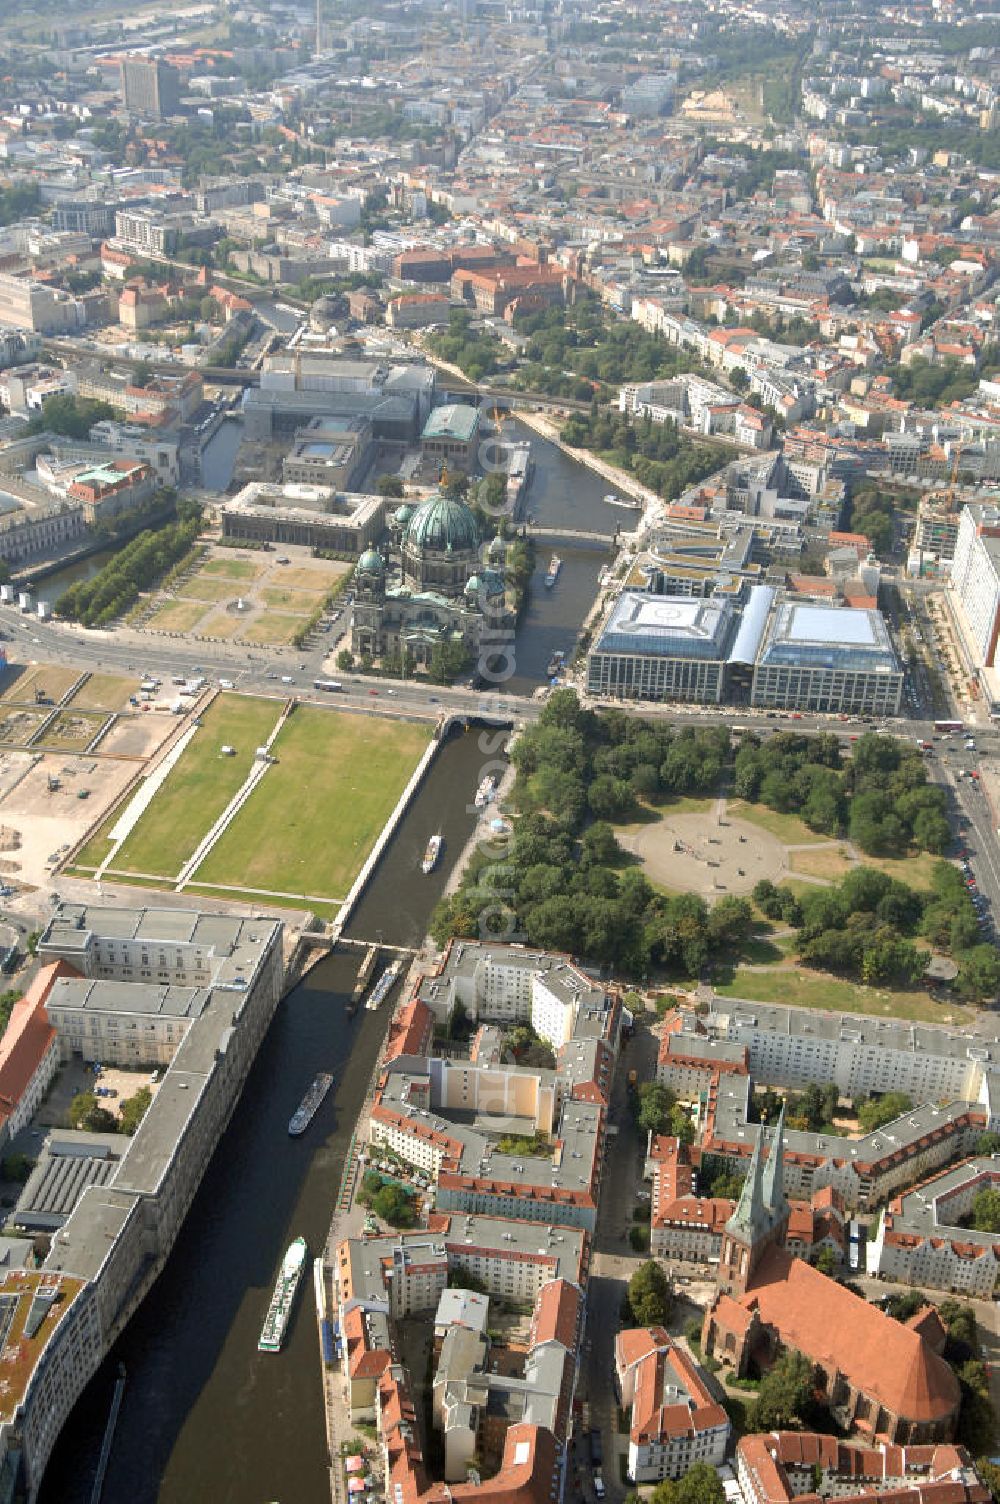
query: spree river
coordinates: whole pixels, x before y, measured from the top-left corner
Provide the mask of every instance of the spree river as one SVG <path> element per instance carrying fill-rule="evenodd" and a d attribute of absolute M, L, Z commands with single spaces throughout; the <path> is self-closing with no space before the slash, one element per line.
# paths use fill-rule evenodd
<path fill-rule="evenodd" d="M 164 1272 L 72 1414 L 51 1458 L 39 1504 L 88 1504 L 118 1361 L 126 1365 L 127 1383 L 103 1495 L 105 1504 L 268 1504 L 329 1504 L 318 1342 L 310 1281 L 306 1280 L 281 1354 L 258 1354 L 257 1339 L 281 1256 L 293 1237 L 302 1233 L 314 1254 L 324 1245 L 347 1146 L 388 1024 L 392 1000 L 374 1015 L 361 1009 L 352 1021 L 345 1014 L 361 953 L 347 948 L 322 961 L 279 1006 L 227 1132 L 219 1144 Z M 478 730 L 453 737 L 440 752 L 356 911 L 347 936 L 417 947 L 454 861 L 473 829 L 472 797 L 496 740 L 492 731 L 484 754 Z M 539 539 L 537 568 L 517 637 L 513 690 L 528 691 L 540 682 L 554 649 L 570 650 L 595 593 L 599 570 L 611 555 L 597 545 Z M 536 467 L 526 507 L 537 523 L 611 533 L 622 516 L 602 502 L 602 480 L 526 429 Z M 288 1138 L 288 1119 L 316 1071 L 333 1070 L 338 1083 L 302 1140 Z M 429 878 L 419 874 L 419 861 L 430 835 L 439 829 L 445 837 L 445 858 Z M 542 585 L 550 554 L 557 549 L 564 564 L 552 591 Z"/>
<path fill-rule="evenodd" d="M 303 1234 L 313 1255 L 324 1246 L 346 1150 L 397 994 L 374 1015 L 361 1008 L 352 1021 L 345 1012 L 362 953 L 348 947 L 324 960 L 280 1003 L 228 1130 L 222 1138 L 162 1275 L 69 1419 L 45 1475 L 41 1504 L 88 1504 L 118 1361 L 126 1364 L 127 1384 L 103 1495 L 105 1504 L 268 1504 L 329 1504 L 318 1340 L 311 1279 L 306 1280 L 281 1354 L 258 1354 L 256 1342 L 282 1254 L 295 1235 Z M 473 829 L 472 799 L 486 761 L 494 754 L 497 732 L 455 734 L 440 751 L 354 915 L 347 936 L 418 946 L 451 868 Z M 287 1135 L 287 1122 L 316 1071 L 332 1070 L 337 1083 L 303 1139 Z M 445 857 L 432 875 L 422 877 L 418 864 L 429 837 L 439 829 L 445 837 Z"/>

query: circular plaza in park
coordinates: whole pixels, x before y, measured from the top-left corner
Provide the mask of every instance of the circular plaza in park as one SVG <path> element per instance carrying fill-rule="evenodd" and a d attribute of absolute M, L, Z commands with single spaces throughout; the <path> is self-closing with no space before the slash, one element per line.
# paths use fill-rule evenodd
<path fill-rule="evenodd" d="M 653 883 L 675 890 L 696 892 L 710 901 L 728 895 L 747 895 L 758 881 L 766 878 L 776 883 L 792 874 L 787 848 L 779 838 L 758 825 L 727 814 L 725 800 L 718 800 L 706 812 L 665 811 L 660 818 L 616 832 L 621 845 L 641 860 L 644 872 Z"/>

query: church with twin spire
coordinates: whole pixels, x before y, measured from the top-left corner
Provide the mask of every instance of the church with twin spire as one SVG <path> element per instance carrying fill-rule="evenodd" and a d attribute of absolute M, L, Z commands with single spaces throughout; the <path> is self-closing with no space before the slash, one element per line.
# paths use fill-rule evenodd
<path fill-rule="evenodd" d="M 842 1427 L 893 1444 L 914 1444 L 953 1438 L 961 1399 L 958 1381 L 942 1354 L 945 1333 L 935 1312 L 927 1307 L 902 1324 L 802 1259 L 792 1255 L 785 1246 L 791 1209 L 783 1187 L 784 1110 L 772 1134 L 760 1127 L 738 1203 L 722 1234 L 716 1293 L 703 1321 L 701 1351 L 741 1377 L 763 1373 L 785 1349 L 799 1351 L 813 1364 L 817 1395 Z"/>

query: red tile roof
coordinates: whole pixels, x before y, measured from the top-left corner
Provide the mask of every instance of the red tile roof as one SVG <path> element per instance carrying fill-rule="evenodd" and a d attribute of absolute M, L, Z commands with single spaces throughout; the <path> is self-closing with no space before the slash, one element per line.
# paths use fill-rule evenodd
<path fill-rule="evenodd" d="M 960 1397 L 958 1382 L 952 1370 L 920 1336 L 808 1264 L 775 1246 L 766 1252 L 741 1303 L 747 1312 L 755 1308 L 763 1322 L 776 1330 L 785 1346 L 794 1348 L 831 1371 L 839 1371 L 858 1390 L 878 1401 L 890 1413 L 919 1423 L 945 1419 L 957 1413 Z"/>
<path fill-rule="evenodd" d="M 568 1350 L 575 1352 L 580 1321 L 582 1302 L 581 1292 L 576 1286 L 564 1280 L 560 1279 L 547 1282 L 539 1292 L 534 1309 L 531 1327 L 530 1345 L 534 1347 L 549 1341 L 559 1342 Z"/>
<path fill-rule="evenodd" d="M 80 973 L 66 962 L 58 961 L 40 968 L 26 993 L 14 1006 L 9 1023 L 0 1041 L 0 1122 L 6 1121 L 17 1104 L 56 1037 L 56 1030 L 50 1023 L 45 1005 L 56 979 L 78 977 Z"/>

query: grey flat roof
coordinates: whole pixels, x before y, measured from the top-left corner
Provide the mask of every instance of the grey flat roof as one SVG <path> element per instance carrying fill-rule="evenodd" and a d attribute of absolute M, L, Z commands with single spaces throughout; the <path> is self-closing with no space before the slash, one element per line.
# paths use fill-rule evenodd
<path fill-rule="evenodd" d="M 47 1144 L 18 1199 L 14 1220 L 18 1225 L 30 1228 L 51 1230 L 64 1224 L 72 1213 L 84 1191 L 91 1185 L 106 1185 L 112 1182 L 118 1173 L 122 1158 L 133 1140 L 124 1135 L 100 1135 L 93 1154 L 58 1152 L 58 1144 Z M 114 1139 L 114 1151 L 109 1150 L 106 1142 L 108 1138 Z"/>
<path fill-rule="evenodd" d="M 46 1271 L 57 1271 L 73 1275 L 84 1280 L 93 1280 L 99 1272 L 125 1226 L 133 1216 L 139 1215 L 139 1202 L 135 1196 L 108 1186 L 92 1186 L 85 1190 L 70 1219 L 53 1237 L 51 1248 L 43 1266 Z"/>
<path fill-rule="evenodd" d="M 147 982 L 134 983 L 102 979 L 98 980 L 58 978 L 53 986 L 49 1001 L 49 1006 L 92 1013 L 101 1012 L 122 1015 L 138 1014 L 153 1017 L 193 1018 L 199 1015 L 206 1004 L 208 993 L 202 989 Z"/>
<path fill-rule="evenodd" d="M 626 590 L 618 597 L 593 649 L 597 653 L 640 655 L 652 657 L 720 661 L 726 659 L 739 619 L 730 602 L 716 597 L 700 598 L 685 596 L 653 595 L 638 591 Z"/>
<path fill-rule="evenodd" d="M 985 1187 L 996 1189 L 1000 1181 L 1000 1156 L 980 1156 L 944 1172 L 900 1197 L 900 1211 L 893 1214 L 893 1231 L 935 1238 L 953 1236 L 957 1241 L 987 1250 L 1000 1247 L 1000 1235 L 960 1226 L 950 1221 L 946 1206 L 942 1205 L 944 1198 L 980 1179 Z"/>
<path fill-rule="evenodd" d="M 804 1010 L 743 1000 L 717 998 L 708 1026 L 721 1027 L 729 1038 L 748 1041 L 754 1030 L 778 1033 L 791 1037 L 799 1035 L 872 1047 L 942 1055 L 952 1059 L 967 1059 L 984 1064 L 1000 1062 L 1000 1027 L 984 1016 L 975 1034 L 930 1025 L 857 1015 L 846 1015 L 814 1010 Z"/>

